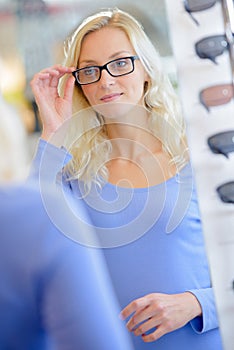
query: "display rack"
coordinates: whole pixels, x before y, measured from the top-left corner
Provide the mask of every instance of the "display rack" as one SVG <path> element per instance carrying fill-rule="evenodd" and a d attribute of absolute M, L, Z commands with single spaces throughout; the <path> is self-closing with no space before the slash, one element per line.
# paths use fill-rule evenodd
<path fill-rule="evenodd" d="M 234 350 L 234 334 L 233 330 L 234 310 L 234 206 L 232 202 L 234 194 L 234 99 L 233 84 L 234 80 L 233 41 L 233 24 L 234 16 L 232 0 L 195 2 L 197 1 L 166 0 L 167 13 L 172 47 L 177 67 L 179 90 L 183 111 L 187 126 L 187 134 L 197 190 L 207 252 L 216 302 L 224 350 Z M 228 198 L 219 195 L 217 188 L 225 183 L 230 183 L 226 194 Z M 214 145 L 207 143 L 215 139 Z M 198 7 L 190 8 L 197 2 Z"/>

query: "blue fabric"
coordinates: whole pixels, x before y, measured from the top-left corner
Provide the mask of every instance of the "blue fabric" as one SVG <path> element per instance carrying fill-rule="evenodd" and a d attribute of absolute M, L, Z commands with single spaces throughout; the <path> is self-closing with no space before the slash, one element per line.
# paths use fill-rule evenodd
<path fill-rule="evenodd" d="M 177 349 L 184 350 L 222 350 L 222 345 L 219 330 L 214 297 L 210 279 L 209 270 L 205 249 L 196 191 L 193 179 L 192 170 L 189 163 L 180 173 L 162 184 L 143 189 L 130 189 L 118 187 L 107 183 L 102 190 L 94 187 L 85 200 L 87 210 L 100 238 L 110 273 L 120 304 L 122 308 L 134 299 L 155 292 L 172 294 L 190 291 L 195 295 L 201 304 L 203 315 L 194 319 L 182 328 L 164 336 L 156 342 L 144 343 L 141 338 L 132 335 L 135 350 L 173 350 Z M 82 183 L 64 180 L 64 186 L 69 187 L 75 198 L 81 197 L 83 193 Z M 35 164 L 40 160 L 45 149 L 47 154 L 51 154 L 51 150 L 56 148 L 41 141 L 35 160 Z M 63 151 L 57 149 L 58 154 Z"/>
<path fill-rule="evenodd" d="M 1 205 L 0 216 L 1 229 L 0 244 L 0 350 L 74 350 L 113 349 L 118 350 L 127 349 L 132 350 L 127 332 L 118 317 L 120 309 L 114 294 L 103 258 L 99 251 L 74 242 L 56 229 L 47 213 L 36 185 L 32 182 L 29 184 L 0 188 L 0 201 Z M 73 225 L 67 220 L 61 203 L 57 205 L 57 194 L 48 190 L 47 195 L 57 212 L 62 217 L 65 226 Z M 85 217 L 85 210 L 77 203 L 79 210 Z M 77 225 L 75 230 L 80 230 Z"/>

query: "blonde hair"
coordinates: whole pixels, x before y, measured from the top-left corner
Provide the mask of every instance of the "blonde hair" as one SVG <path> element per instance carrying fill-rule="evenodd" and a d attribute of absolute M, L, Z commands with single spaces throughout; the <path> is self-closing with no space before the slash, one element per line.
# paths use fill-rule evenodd
<path fill-rule="evenodd" d="M 26 131 L 22 122 L 15 109 L 7 103 L 4 99 L 0 93 L 0 161 L 0 183 L 6 183 L 14 181 L 19 181 L 24 180 L 27 174 L 29 163 L 29 157 L 27 153 L 26 140 Z"/>
<path fill-rule="evenodd" d="M 83 39 L 90 33 L 107 26 L 123 30 L 127 35 L 149 78 L 149 82 L 145 87 L 144 102 L 150 116 L 150 127 L 151 131 L 162 143 L 164 150 L 171 156 L 171 161 L 176 164 L 178 169 L 181 169 L 187 161 L 187 147 L 185 139 L 185 128 L 178 98 L 171 83 L 163 70 L 159 54 L 149 39 L 140 23 L 133 17 L 129 14 L 116 8 L 100 12 L 85 19 L 82 23 L 66 41 L 64 66 L 77 66 Z M 72 178 L 82 180 L 89 189 L 93 181 L 99 184 L 108 179 L 108 173 L 105 163 L 111 151 L 111 144 L 107 136 L 103 119 L 92 109 L 84 95 L 80 86 L 76 86 L 73 98 L 73 109 L 74 113 L 79 112 L 77 130 L 72 124 L 73 133 L 77 131 L 77 139 L 71 146 L 71 151 L 73 159 L 66 168 Z M 64 88 L 65 80 L 63 78 L 60 88 L 61 94 Z M 68 141 L 72 134 L 67 134 Z M 87 113 L 88 110 L 93 112 Z"/>

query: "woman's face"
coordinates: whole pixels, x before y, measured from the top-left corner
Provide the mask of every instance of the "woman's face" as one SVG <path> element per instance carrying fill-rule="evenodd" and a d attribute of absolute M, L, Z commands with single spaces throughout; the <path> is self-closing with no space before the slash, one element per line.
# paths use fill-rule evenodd
<path fill-rule="evenodd" d="M 126 115 L 131 108 L 136 105 L 144 106 L 143 98 L 144 92 L 144 86 L 147 79 L 147 75 L 140 61 L 135 59 L 134 64 L 135 68 L 133 72 L 127 75 L 115 77 L 111 76 L 106 70 L 102 70 L 100 81 L 87 85 L 82 85 L 83 92 L 90 104 L 96 110 L 108 118 L 112 116 L 119 117 L 116 114 Z M 112 60 L 125 57 L 137 55 L 136 54 L 125 32 L 117 28 L 109 27 L 105 27 L 89 34 L 84 39 L 81 48 L 79 63 L 79 68 L 89 67 L 95 65 L 101 66 Z"/>

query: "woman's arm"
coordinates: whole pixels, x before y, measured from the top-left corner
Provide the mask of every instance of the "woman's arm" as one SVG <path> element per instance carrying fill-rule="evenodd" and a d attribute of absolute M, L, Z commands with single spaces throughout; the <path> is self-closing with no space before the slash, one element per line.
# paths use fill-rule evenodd
<path fill-rule="evenodd" d="M 38 142 L 38 145 L 34 156 L 31 165 L 28 180 L 44 180 L 50 177 L 50 181 L 52 180 L 51 178 L 52 176 L 55 183 L 57 176 L 61 171 L 64 166 L 70 161 L 72 157 L 64 147 L 60 148 L 53 145 L 40 138 Z"/>
<path fill-rule="evenodd" d="M 191 320 L 191 325 L 195 332 L 200 333 L 202 333 L 216 328 L 219 326 L 217 313 L 214 295 L 213 290 L 213 288 L 207 288 L 203 289 L 198 289 L 190 290 L 190 292 L 196 296 L 197 300 L 198 300 L 202 310 L 202 316 Z"/>
<path fill-rule="evenodd" d="M 152 293 L 133 301 L 124 308 L 121 313 L 122 320 L 131 317 L 127 323 L 127 328 L 137 336 L 142 336 L 142 339 L 146 342 L 154 341 L 166 334 L 182 327 L 189 322 L 196 333 L 200 333 L 205 332 L 218 327 L 218 323 L 212 287 L 206 289 L 193 290 L 178 294 L 170 294 Z M 149 334 L 144 334 L 153 329 L 154 327 L 156 329 Z"/>
<path fill-rule="evenodd" d="M 38 107 L 39 112 L 43 127 L 42 136 L 43 139 L 48 141 L 53 134 L 60 128 L 63 123 L 71 118 L 72 114 L 72 99 L 74 88 L 74 78 L 70 73 L 76 68 L 72 67 L 67 67 L 57 65 L 45 69 L 37 73 L 33 78 L 30 84 Z M 59 79 L 68 73 L 68 77 L 66 82 L 63 97 L 58 94 Z"/>

